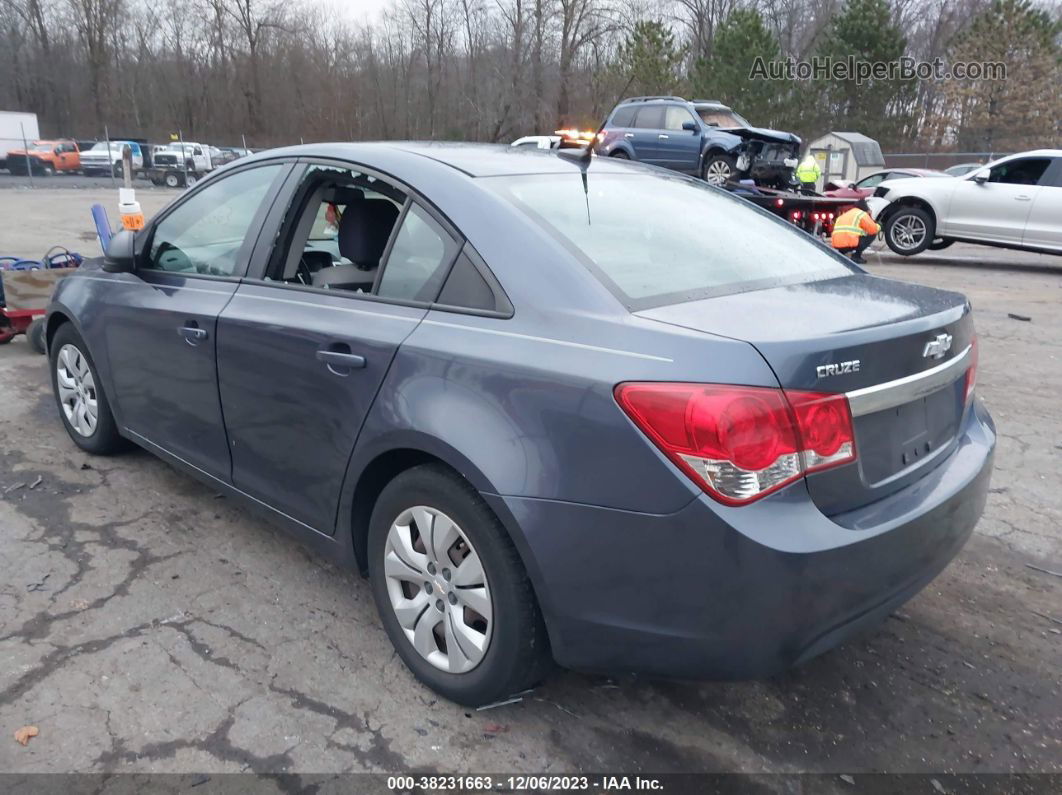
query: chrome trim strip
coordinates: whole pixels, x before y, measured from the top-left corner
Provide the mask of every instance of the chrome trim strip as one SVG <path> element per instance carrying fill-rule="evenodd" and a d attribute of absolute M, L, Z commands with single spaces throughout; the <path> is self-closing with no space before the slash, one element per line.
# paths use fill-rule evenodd
<path fill-rule="evenodd" d="M 420 317 L 413 317 L 390 314 L 373 310 L 333 305 L 329 303 L 268 296 L 248 291 L 234 293 L 234 300 L 248 299 L 286 303 L 304 307 L 315 310 L 321 309 L 366 315 L 403 321 L 415 325 L 420 321 Z M 340 294 L 335 296 L 343 300 L 352 301 L 363 300 L 357 298 L 344 296 Z M 309 296 L 333 297 L 322 293 L 302 293 Z M 254 284 L 253 286 L 259 287 L 262 285 Z M 381 302 L 383 306 L 389 305 Z"/>
<path fill-rule="evenodd" d="M 953 382 L 966 372 L 972 357 L 972 345 L 965 348 L 961 353 L 944 363 L 925 371 L 898 379 L 846 393 L 853 417 L 862 416 L 901 405 L 926 396 Z"/>

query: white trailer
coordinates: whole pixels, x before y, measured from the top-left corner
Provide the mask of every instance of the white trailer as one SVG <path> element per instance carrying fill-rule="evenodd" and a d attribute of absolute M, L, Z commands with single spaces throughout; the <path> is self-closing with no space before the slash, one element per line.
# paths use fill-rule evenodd
<path fill-rule="evenodd" d="M 31 143 L 40 138 L 37 117 L 35 113 L 8 111 L 0 111 L 0 168 L 6 168 L 7 151 L 24 148 L 24 143 Z"/>

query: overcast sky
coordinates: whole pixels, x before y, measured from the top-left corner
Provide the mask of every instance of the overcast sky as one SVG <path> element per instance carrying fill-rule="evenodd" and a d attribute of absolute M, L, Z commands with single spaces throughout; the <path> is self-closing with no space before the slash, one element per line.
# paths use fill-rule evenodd
<path fill-rule="evenodd" d="M 315 0 L 305 0 L 307 5 L 311 7 L 315 5 L 325 5 L 333 7 L 339 10 L 341 16 L 354 22 L 371 22 L 377 19 L 381 10 L 391 4 L 392 0 Z"/>

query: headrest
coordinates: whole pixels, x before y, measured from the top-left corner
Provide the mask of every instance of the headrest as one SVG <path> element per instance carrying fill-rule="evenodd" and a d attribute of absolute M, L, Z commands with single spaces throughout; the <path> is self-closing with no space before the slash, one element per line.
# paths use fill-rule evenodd
<path fill-rule="evenodd" d="M 364 199 L 347 205 L 340 222 L 338 233 L 338 246 L 342 256 L 364 268 L 369 268 L 377 266 L 399 213 L 398 208 L 391 202 L 384 199 Z"/>
<path fill-rule="evenodd" d="M 325 193 L 325 200 L 340 206 L 347 206 L 364 199 L 364 192 L 360 189 L 347 186 L 335 186 L 330 191 Z"/>

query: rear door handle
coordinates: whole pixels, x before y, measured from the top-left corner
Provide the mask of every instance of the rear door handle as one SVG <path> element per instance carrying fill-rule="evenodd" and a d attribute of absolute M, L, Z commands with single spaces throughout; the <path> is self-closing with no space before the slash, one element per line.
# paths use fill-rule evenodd
<path fill-rule="evenodd" d="M 669 135 L 665 134 L 658 134 L 658 139 L 669 139 Z"/>
<path fill-rule="evenodd" d="M 185 340 L 190 345 L 194 346 L 207 339 L 209 335 L 205 329 L 199 328 L 195 321 L 189 321 L 186 325 L 179 327 L 177 331 Z"/>
<path fill-rule="evenodd" d="M 1031 197 L 1028 195 L 1019 195 L 1014 198 L 1019 201 L 1030 201 Z"/>
<path fill-rule="evenodd" d="M 316 350 L 316 359 L 325 363 L 329 371 L 336 375 L 341 376 L 349 375 L 350 370 L 363 368 L 367 365 L 365 357 L 352 353 L 348 345 L 340 343 L 329 347 Z"/>
<path fill-rule="evenodd" d="M 627 132 L 629 133 L 624 133 L 624 137 L 627 138 L 634 138 L 634 135 L 635 134 Z"/>

